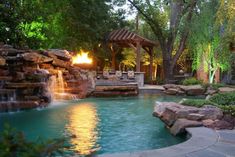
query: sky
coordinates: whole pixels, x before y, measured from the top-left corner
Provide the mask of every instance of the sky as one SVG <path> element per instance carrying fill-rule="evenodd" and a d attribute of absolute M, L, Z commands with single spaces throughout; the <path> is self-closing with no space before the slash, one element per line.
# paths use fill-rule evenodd
<path fill-rule="evenodd" d="M 126 4 L 120 7 L 116 6 L 114 8 L 115 12 L 116 11 L 119 9 L 124 9 L 127 13 L 126 12 L 125 16 L 127 20 L 131 20 L 135 19 L 136 15 L 136 11 L 130 8 L 130 4 L 127 2 Z"/>

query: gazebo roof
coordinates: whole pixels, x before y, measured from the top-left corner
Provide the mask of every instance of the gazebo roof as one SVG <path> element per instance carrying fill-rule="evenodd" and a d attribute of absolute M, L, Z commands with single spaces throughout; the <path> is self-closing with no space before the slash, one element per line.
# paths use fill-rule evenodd
<path fill-rule="evenodd" d="M 135 45 L 138 41 L 142 46 L 143 47 L 151 47 L 156 46 L 156 43 L 137 34 L 133 32 L 129 31 L 126 29 L 117 29 L 119 30 L 115 30 L 111 32 L 110 32 L 107 38 L 108 41 L 114 43 L 118 44 L 124 47 L 130 47 L 130 44 L 134 44 Z"/>

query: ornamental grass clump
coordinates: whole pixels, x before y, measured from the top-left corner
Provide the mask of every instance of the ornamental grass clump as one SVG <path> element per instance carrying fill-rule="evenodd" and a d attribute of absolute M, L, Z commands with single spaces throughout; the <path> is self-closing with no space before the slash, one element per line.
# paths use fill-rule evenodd
<path fill-rule="evenodd" d="M 213 102 L 219 105 L 225 105 L 223 106 L 227 105 L 225 106 L 231 105 L 235 105 L 235 92 L 230 92 L 226 93 L 222 93 L 213 95 L 209 100 L 212 102 Z"/>
<path fill-rule="evenodd" d="M 209 100 L 201 99 L 183 99 L 180 103 L 187 106 L 202 107 L 205 105 L 211 105 L 219 107 L 223 112 L 227 114 L 232 114 L 230 115 L 235 116 L 235 92 L 231 92 L 227 93 L 221 93 L 213 95 Z"/>
<path fill-rule="evenodd" d="M 192 77 L 190 78 L 184 79 L 182 82 L 182 84 L 187 86 L 188 85 L 195 85 L 202 84 L 202 81 L 200 80 L 195 79 L 197 78 Z"/>
<path fill-rule="evenodd" d="M 183 100 L 182 100 L 181 104 L 188 106 L 201 107 L 203 107 L 205 105 L 218 105 L 208 100 L 200 99 L 185 99 Z"/>

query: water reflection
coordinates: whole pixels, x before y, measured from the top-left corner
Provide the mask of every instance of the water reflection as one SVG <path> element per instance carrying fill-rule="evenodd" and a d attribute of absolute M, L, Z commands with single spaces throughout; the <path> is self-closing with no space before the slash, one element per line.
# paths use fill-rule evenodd
<path fill-rule="evenodd" d="M 97 126 L 99 120 L 98 118 L 96 109 L 94 104 L 90 103 L 84 103 L 75 106 L 69 111 L 68 118 L 69 121 L 66 127 L 67 132 L 71 135 L 71 141 L 70 141 L 73 146 L 73 150 L 77 152 L 82 155 L 86 155 L 90 154 L 98 149 L 99 146 L 96 143 L 98 137 Z"/>

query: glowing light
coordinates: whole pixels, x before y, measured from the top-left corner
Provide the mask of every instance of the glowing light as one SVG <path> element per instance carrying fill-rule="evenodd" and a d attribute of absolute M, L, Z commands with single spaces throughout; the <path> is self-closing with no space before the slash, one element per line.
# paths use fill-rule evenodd
<path fill-rule="evenodd" d="M 81 51 L 80 53 L 73 57 L 72 58 L 72 64 L 92 64 L 92 59 L 88 57 L 88 52 L 85 52 Z"/>
<path fill-rule="evenodd" d="M 100 148 L 99 147 L 96 142 L 98 137 L 97 126 L 99 120 L 97 114 L 94 104 L 88 103 L 84 103 L 73 107 L 69 114 L 69 121 L 66 127 L 66 129 L 71 136 L 71 143 L 73 146 L 73 150 L 77 152 L 81 155 L 88 155 L 98 150 Z"/>

